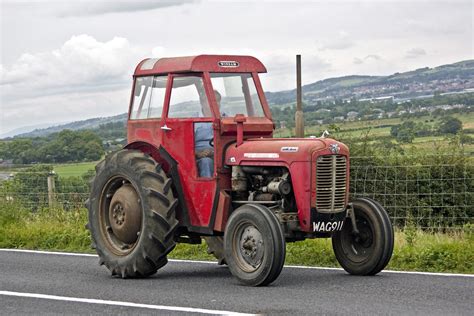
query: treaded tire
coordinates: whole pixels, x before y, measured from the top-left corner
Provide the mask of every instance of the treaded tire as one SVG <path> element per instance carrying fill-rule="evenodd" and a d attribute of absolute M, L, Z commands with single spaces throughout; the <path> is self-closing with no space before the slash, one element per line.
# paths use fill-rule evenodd
<path fill-rule="evenodd" d="M 384 213 L 387 216 L 383 216 L 385 223 L 388 228 L 387 230 L 389 233 L 387 237 L 387 246 L 385 247 L 386 253 L 381 257 L 386 259 L 380 261 L 378 266 L 373 269 L 369 275 L 374 275 L 378 273 L 384 269 L 388 264 L 390 260 L 393 253 L 394 245 L 394 233 L 393 226 L 387 212 L 384 208 L 378 201 L 367 198 L 361 198 L 361 200 L 366 200 L 369 204 L 370 202 L 374 204 L 378 207 L 380 212 Z"/>
<path fill-rule="evenodd" d="M 171 188 L 171 181 L 162 170 L 160 165 L 148 155 L 136 150 L 121 150 L 110 155 L 96 166 L 96 175 L 92 182 L 90 198 L 85 202 L 89 212 L 89 223 L 85 226 L 91 231 L 92 245 L 99 256 L 99 265 L 105 265 L 113 274 L 123 278 L 144 277 L 153 274 L 167 263 L 166 255 L 175 247 L 174 233 L 178 223 L 175 217 L 175 211 L 178 201 L 173 195 Z M 138 198 L 135 214 L 142 219 L 134 241 L 128 244 L 120 240 L 106 222 L 112 212 L 110 205 L 115 192 L 122 186 L 133 187 L 135 194 Z"/>
<path fill-rule="evenodd" d="M 207 252 L 209 253 L 207 254 L 212 254 L 217 260 L 219 265 L 223 265 L 227 264 L 225 260 L 224 243 L 224 238 L 221 236 L 213 236 L 209 237 L 204 237 L 205 240 L 208 247 Z"/>
<path fill-rule="evenodd" d="M 378 273 L 386 267 L 393 253 L 394 239 L 394 233 L 389 216 L 383 207 L 377 202 L 368 198 L 358 198 L 352 202 L 358 228 L 364 237 L 359 240 L 355 240 L 356 236 L 352 235 L 352 225 L 350 217 L 346 219 L 342 230 L 333 234 L 332 239 L 332 245 L 336 258 L 345 271 L 354 275 L 374 275 Z"/>
<path fill-rule="evenodd" d="M 243 284 L 253 286 L 264 286 L 273 282 L 280 274 L 284 264 L 286 252 L 284 236 L 279 222 L 276 216 L 265 206 L 253 204 L 246 204 L 235 210 L 231 215 L 227 223 L 224 238 L 224 248 L 226 261 L 232 274 Z M 254 242 L 253 246 L 260 245 L 248 251 L 254 251 L 258 247 L 257 254 L 253 256 L 244 255 L 246 250 L 244 245 L 246 240 Z M 247 260 L 257 260 L 254 258 L 259 258 L 253 267 Z"/>

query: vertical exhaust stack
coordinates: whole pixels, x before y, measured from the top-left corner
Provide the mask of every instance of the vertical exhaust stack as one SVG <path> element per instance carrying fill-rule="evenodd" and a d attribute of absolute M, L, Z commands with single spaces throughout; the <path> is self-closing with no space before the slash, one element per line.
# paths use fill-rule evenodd
<path fill-rule="evenodd" d="M 296 63 L 297 79 L 296 98 L 296 102 L 295 125 L 295 134 L 297 138 L 303 138 L 304 136 L 304 122 L 302 106 L 302 94 L 301 71 L 301 55 L 296 55 Z"/>

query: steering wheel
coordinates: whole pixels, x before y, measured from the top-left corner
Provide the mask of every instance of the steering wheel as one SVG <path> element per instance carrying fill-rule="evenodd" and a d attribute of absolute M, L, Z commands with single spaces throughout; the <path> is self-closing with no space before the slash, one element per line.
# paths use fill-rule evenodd
<path fill-rule="evenodd" d="M 214 147 L 214 140 L 212 139 L 209 140 L 209 145 L 212 147 Z"/>

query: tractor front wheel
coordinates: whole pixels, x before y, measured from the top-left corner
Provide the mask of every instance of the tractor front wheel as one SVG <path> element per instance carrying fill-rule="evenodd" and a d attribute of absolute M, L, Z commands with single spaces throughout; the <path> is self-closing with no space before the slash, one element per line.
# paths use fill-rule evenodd
<path fill-rule="evenodd" d="M 349 273 L 355 275 L 375 275 L 385 268 L 389 261 L 392 255 L 394 243 L 394 232 L 388 215 L 384 208 L 377 202 L 367 198 L 359 198 L 352 202 L 358 232 L 354 232 L 350 217 L 346 219 L 342 230 L 333 234 L 332 241 L 333 248 L 336 258 L 342 267 Z"/>
<path fill-rule="evenodd" d="M 89 222 L 86 227 L 90 230 L 93 245 L 96 249 L 99 257 L 99 263 L 105 265 L 113 274 L 124 278 L 149 276 L 167 263 L 166 255 L 175 247 L 174 232 L 178 224 L 175 215 L 177 201 L 173 196 L 171 188 L 171 181 L 152 158 L 139 151 L 127 150 L 121 150 L 109 156 L 96 166 L 96 175 L 92 183 L 90 198 L 85 202 L 89 212 Z"/>
<path fill-rule="evenodd" d="M 231 272 L 239 281 L 247 285 L 256 286 L 268 285 L 278 277 L 282 270 L 285 259 L 285 239 L 279 222 L 276 216 L 265 206 L 253 204 L 248 204 L 240 207 L 232 213 L 227 223 L 224 238 L 224 242 L 225 258 Z"/>

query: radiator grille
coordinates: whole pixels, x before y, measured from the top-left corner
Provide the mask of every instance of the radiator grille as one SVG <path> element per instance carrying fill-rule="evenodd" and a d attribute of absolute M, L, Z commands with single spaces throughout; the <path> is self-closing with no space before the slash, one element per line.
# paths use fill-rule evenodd
<path fill-rule="evenodd" d="M 327 155 L 318 157 L 316 168 L 316 209 L 321 212 L 338 212 L 344 210 L 345 206 L 347 170 L 346 157 L 341 155 Z"/>

